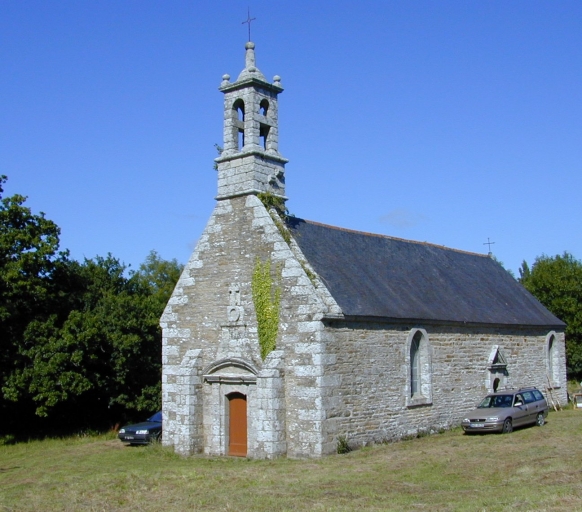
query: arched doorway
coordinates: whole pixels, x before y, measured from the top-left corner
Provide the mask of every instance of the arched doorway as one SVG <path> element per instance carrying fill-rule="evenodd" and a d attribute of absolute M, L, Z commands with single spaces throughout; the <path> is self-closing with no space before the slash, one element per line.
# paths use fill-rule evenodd
<path fill-rule="evenodd" d="M 247 456 L 247 403 L 246 396 L 241 393 L 236 392 L 228 395 L 229 405 L 229 438 L 228 455 L 235 456 Z"/>

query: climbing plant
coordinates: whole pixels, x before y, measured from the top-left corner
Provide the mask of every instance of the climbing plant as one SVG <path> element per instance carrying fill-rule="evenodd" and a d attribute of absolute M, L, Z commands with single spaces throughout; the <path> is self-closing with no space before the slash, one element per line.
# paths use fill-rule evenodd
<path fill-rule="evenodd" d="M 269 212 L 279 232 L 287 244 L 290 244 L 291 240 L 291 236 L 288 229 L 284 225 L 284 221 L 289 217 L 293 217 L 293 215 L 289 213 L 285 205 L 285 201 L 284 199 L 269 192 L 263 192 L 256 195 L 258 198 Z M 278 215 L 273 214 L 270 210 L 274 209 Z"/>
<path fill-rule="evenodd" d="M 262 192 L 257 194 L 257 197 L 263 204 L 267 209 L 274 208 L 282 219 L 284 220 L 287 216 L 291 216 L 288 211 L 285 204 L 285 199 L 272 193 L 267 191 L 268 192 Z"/>
<path fill-rule="evenodd" d="M 261 356 L 263 361 L 271 351 L 275 349 L 279 325 L 280 300 L 281 292 L 280 280 L 281 276 L 280 269 L 277 268 L 275 273 L 277 277 L 274 280 L 271 273 L 271 264 L 268 258 L 264 263 L 257 257 L 252 278 L 252 296 L 257 318 L 259 343 L 261 351 Z"/>
<path fill-rule="evenodd" d="M 291 235 L 288 228 L 283 223 L 290 217 L 296 217 L 287 210 L 284 199 L 269 192 L 263 192 L 256 195 L 259 199 L 268 210 L 273 209 L 277 212 L 278 216 L 271 212 L 271 216 L 279 232 L 287 244 L 290 245 L 291 241 Z M 316 274 L 308 268 L 305 261 L 299 260 L 300 263 L 307 276 L 314 285 L 316 285 Z"/>

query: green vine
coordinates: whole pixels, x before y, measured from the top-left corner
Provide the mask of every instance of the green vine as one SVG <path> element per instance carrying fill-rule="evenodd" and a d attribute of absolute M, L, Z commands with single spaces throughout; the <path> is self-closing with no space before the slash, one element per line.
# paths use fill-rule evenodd
<path fill-rule="evenodd" d="M 262 192 L 257 194 L 258 199 L 262 202 L 266 209 L 274 208 L 282 219 L 284 220 L 290 215 L 286 207 L 284 198 L 275 195 L 268 191 L 266 192 Z"/>
<path fill-rule="evenodd" d="M 307 266 L 305 262 L 301 261 L 299 261 L 300 264 L 305 273 L 312 283 L 314 285 L 316 285 L 316 274 L 310 270 Z"/>
<path fill-rule="evenodd" d="M 272 208 L 276 211 L 279 216 L 279 218 L 271 213 L 271 216 L 279 232 L 287 244 L 289 245 L 291 241 L 291 236 L 288 229 L 284 225 L 284 221 L 289 217 L 293 217 L 288 211 L 285 205 L 285 201 L 284 199 L 269 192 L 262 192 L 257 195 L 258 199 L 260 200 L 268 211 Z M 283 222 L 279 220 L 283 218 Z"/>
<path fill-rule="evenodd" d="M 280 282 L 281 276 L 280 269 L 277 269 L 277 279 L 275 283 L 271 275 L 271 263 L 268 259 L 263 263 L 257 258 L 252 278 L 252 296 L 257 318 L 259 343 L 261 351 L 261 356 L 263 361 L 271 351 L 275 349 L 279 325 L 279 320 L 281 289 Z"/>
<path fill-rule="evenodd" d="M 289 231 L 280 220 L 272 216 L 274 222 L 278 230 L 285 242 L 289 245 L 291 242 L 291 236 L 289 232 Z"/>

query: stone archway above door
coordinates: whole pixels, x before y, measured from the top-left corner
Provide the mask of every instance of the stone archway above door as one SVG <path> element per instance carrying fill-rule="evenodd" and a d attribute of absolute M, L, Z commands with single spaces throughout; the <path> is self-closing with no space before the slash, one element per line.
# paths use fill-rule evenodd
<path fill-rule="evenodd" d="M 208 366 L 203 372 L 204 380 L 209 383 L 247 384 L 255 384 L 257 379 L 258 370 L 252 363 L 240 358 L 226 358 L 215 362 Z"/>

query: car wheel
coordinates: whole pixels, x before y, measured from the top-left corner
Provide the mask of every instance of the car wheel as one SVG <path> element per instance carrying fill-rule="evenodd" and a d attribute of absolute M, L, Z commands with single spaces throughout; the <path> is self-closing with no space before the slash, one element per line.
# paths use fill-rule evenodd
<path fill-rule="evenodd" d="M 538 413 L 536 417 L 536 425 L 541 427 L 542 426 L 545 424 L 545 420 L 544 415 L 543 413 Z"/>
<path fill-rule="evenodd" d="M 511 433 L 513 430 L 512 422 L 511 418 L 508 418 L 504 421 L 502 429 L 502 433 L 507 434 L 507 433 Z"/>

